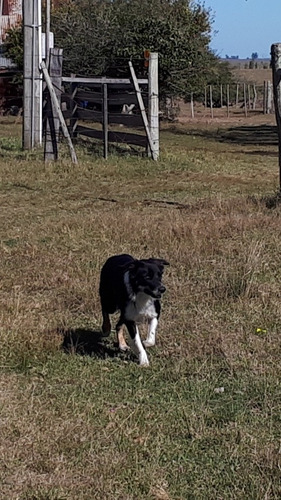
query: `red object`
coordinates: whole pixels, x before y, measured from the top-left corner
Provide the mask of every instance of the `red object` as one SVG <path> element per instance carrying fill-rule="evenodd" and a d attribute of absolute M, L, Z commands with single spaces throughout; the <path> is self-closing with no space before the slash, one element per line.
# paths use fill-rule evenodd
<path fill-rule="evenodd" d="M 10 11 L 9 0 L 3 0 L 2 9 L 2 13 L 0 14 L 5 15 L 9 15 L 10 13 Z"/>

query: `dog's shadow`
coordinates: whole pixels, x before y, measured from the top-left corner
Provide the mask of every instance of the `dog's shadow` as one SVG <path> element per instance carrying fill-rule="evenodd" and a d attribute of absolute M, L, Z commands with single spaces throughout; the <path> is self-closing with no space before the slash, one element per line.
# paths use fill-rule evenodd
<path fill-rule="evenodd" d="M 84 356 L 89 356 L 101 359 L 118 358 L 124 360 L 131 360 L 135 359 L 131 351 L 121 352 L 118 347 L 117 343 L 114 343 L 112 339 L 113 335 L 105 338 L 100 331 L 81 328 L 71 328 L 67 329 L 59 329 L 59 333 L 63 339 L 61 348 L 66 354 L 74 354 Z"/>

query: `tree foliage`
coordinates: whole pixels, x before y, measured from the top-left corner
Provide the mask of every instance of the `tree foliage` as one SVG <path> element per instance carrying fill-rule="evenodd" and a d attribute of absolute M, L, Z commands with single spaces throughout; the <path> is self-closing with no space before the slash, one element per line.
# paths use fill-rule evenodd
<path fill-rule="evenodd" d="M 20 71 L 23 71 L 23 32 L 21 23 L 7 29 L 3 45 L 3 51 L 4 55 L 12 60 L 17 66 Z"/>
<path fill-rule="evenodd" d="M 56 8 L 52 10 L 51 28 L 54 33 L 56 46 L 64 50 L 64 75 L 74 73 L 83 76 L 94 76 L 103 75 L 119 77 L 129 77 L 128 60 L 132 60 L 138 77 L 146 76 L 143 53 L 146 49 L 159 54 L 159 80 L 161 97 L 169 96 L 186 97 L 192 92 L 201 92 L 207 83 L 224 83 L 231 80 L 229 69 L 214 54 L 209 48 L 212 21 L 211 12 L 192 0 L 112 0 L 64 0 L 56 3 Z M 19 69 L 23 67 L 23 52 L 22 29 L 17 27 L 9 30 L 4 44 L 6 55 L 18 64 Z"/>
<path fill-rule="evenodd" d="M 159 53 L 159 82 L 162 96 L 170 95 L 183 97 L 195 89 L 198 91 L 203 88 L 207 81 L 225 72 L 225 68 L 220 68 L 219 60 L 209 49 L 211 29 L 211 13 L 200 5 L 188 0 L 118 0 L 113 1 L 100 0 L 70 0 L 62 5 L 53 13 L 52 28 L 55 34 L 56 44 L 64 49 L 64 70 L 70 73 L 89 75 L 128 76 L 128 59 L 132 60 L 138 77 L 145 74 L 143 55 L 145 49 Z"/>

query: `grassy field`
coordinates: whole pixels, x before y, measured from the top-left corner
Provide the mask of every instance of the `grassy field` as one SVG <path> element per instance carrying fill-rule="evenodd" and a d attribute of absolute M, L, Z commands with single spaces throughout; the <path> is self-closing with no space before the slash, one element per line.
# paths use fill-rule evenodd
<path fill-rule="evenodd" d="M 77 147 L 79 166 L 71 165 L 66 153 L 57 164 L 43 165 L 40 152 L 20 152 L 20 125 L 1 118 L 0 141 L 0 242 L 1 254 L 0 275 L 0 423 L 0 497 L 4 500 L 93 500 L 281 499 L 281 349 L 280 345 L 281 209 L 278 196 L 278 157 L 277 138 L 273 125 L 241 125 L 233 127 L 174 125 L 161 131 L 161 160 L 157 163 L 133 154 L 114 152 L 107 162 L 84 145 Z M 149 351 L 150 368 L 140 368 L 132 354 L 119 354 L 113 335 L 104 341 L 99 336 L 101 317 L 97 290 L 101 265 L 110 254 L 128 252 L 137 257 L 163 257 L 171 263 L 164 280 L 167 290 L 164 299 L 157 346 Z"/>

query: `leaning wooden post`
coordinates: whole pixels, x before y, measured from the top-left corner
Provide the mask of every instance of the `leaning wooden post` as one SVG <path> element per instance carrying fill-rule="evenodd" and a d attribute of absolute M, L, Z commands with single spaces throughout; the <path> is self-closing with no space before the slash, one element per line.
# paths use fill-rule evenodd
<path fill-rule="evenodd" d="M 139 106 L 147 138 L 153 160 L 157 160 L 158 158 L 157 152 L 155 152 L 154 148 L 154 144 L 151 137 L 149 124 L 144 105 L 138 81 L 131 61 L 129 61 L 129 66 L 134 87 Z"/>
<path fill-rule="evenodd" d="M 58 149 L 59 135 L 60 123 L 56 108 L 57 107 L 52 106 L 50 93 L 47 97 L 47 101 L 45 111 L 46 115 L 45 128 L 45 137 L 44 156 L 45 162 L 52 161 L 56 161 L 58 158 Z M 49 52 L 49 60 L 50 64 L 49 73 L 59 104 L 61 101 L 61 90 L 62 68 L 62 58 L 63 50 L 58 48 L 52 48 Z"/>
<path fill-rule="evenodd" d="M 72 162 L 76 164 L 78 163 L 75 151 L 64 119 L 56 94 L 54 89 L 47 69 L 43 60 L 40 64 L 40 67 L 43 73 L 46 84 L 50 93 L 50 96 L 52 101 L 52 105 L 56 108 L 56 112 L 58 116 L 63 133 L 64 137 L 66 138 L 68 143 L 71 156 Z"/>
<path fill-rule="evenodd" d="M 148 82 L 149 101 L 148 108 L 148 119 L 151 138 L 153 145 L 154 152 L 153 159 L 157 160 L 159 157 L 159 99 L 158 76 L 158 53 L 150 53 L 149 59 Z"/>
<path fill-rule="evenodd" d="M 271 63 L 272 67 L 273 87 L 274 102 L 278 136 L 279 158 L 279 188 L 281 192 L 281 43 L 275 43 L 277 44 L 272 44 L 271 49 Z"/>

